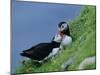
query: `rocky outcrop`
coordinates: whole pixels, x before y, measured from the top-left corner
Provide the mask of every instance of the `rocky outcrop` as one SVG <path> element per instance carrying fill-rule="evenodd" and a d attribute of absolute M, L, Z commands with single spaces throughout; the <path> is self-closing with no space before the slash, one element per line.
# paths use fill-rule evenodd
<path fill-rule="evenodd" d="M 62 71 L 67 70 L 70 65 L 74 63 L 74 59 L 72 58 L 70 58 L 64 62 L 61 66 L 61 69 Z"/>
<path fill-rule="evenodd" d="M 94 56 L 90 57 L 89 57 L 83 60 L 80 64 L 78 69 L 80 70 L 85 69 L 85 66 L 92 64 L 94 64 L 96 61 L 96 57 Z"/>

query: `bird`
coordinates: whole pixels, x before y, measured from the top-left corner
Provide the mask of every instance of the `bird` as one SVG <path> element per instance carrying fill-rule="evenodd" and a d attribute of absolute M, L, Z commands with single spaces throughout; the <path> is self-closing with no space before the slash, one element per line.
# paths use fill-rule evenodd
<path fill-rule="evenodd" d="M 52 58 L 51 57 L 53 58 L 56 54 L 57 56 L 57 52 L 58 54 L 60 50 L 64 49 L 67 45 L 71 44 L 72 40 L 72 37 L 70 35 L 69 25 L 65 22 L 60 22 L 58 25 L 58 33 L 61 35 L 62 39 L 60 46 L 57 48 L 53 48 L 52 52 L 49 54 L 48 58 Z"/>
<path fill-rule="evenodd" d="M 58 25 L 58 33 L 61 35 L 62 39 L 60 46 L 57 48 L 53 48 L 52 52 L 49 54 L 48 58 L 52 58 L 51 57 L 53 58 L 56 54 L 57 56 L 57 53 L 59 53 L 59 51 L 63 49 L 68 45 L 72 43 L 72 37 L 70 35 L 69 25 L 65 22 L 63 21 L 62 23 L 61 21 Z"/>
<path fill-rule="evenodd" d="M 26 50 L 23 50 L 20 54 L 21 56 L 29 58 L 39 63 L 43 63 L 43 62 L 57 53 L 57 50 L 59 50 L 60 44 L 62 40 L 62 38 L 60 34 L 56 34 L 51 42 L 44 43 L 40 43 L 34 46 L 33 46 L 30 48 Z"/>
<path fill-rule="evenodd" d="M 72 43 L 72 38 L 70 34 L 70 31 L 68 23 L 63 21 L 64 22 L 60 22 L 58 25 L 58 29 L 61 36 L 62 34 L 62 41 L 60 45 L 60 49 L 63 49 L 68 45 Z"/>

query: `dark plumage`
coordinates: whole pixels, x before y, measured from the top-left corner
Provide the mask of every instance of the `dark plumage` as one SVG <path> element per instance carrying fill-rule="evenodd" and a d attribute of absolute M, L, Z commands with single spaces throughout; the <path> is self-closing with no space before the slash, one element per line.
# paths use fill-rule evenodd
<path fill-rule="evenodd" d="M 62 37 L 58 38 L 57 37 L 56 35 L 56 38 L 53 39 L 57 39 L 57 40 L 58 41 L 54 40 L 48 43 L 40 43 L 34 46 L 27 50 L 22 51 L 22 53 L 20 53 L 20 55 L 26 57 L 30 58 L 34 60 L 40 61 L 44 59 L 46 57 L 51 53 L 53 48 L 56 48 L 60 46 L 61 38 Z"/>
<path fill-rule="evenodd" d="M 58 27 L 61 27 L 62 24 L 66 24 L 66 22 L 60 22 L 58 25 Z"/>
<path fill-rule="evenodd" d="M 53 41 L 50 43 L 41 43 L 35 46 L 34 46 L 31 48 L 22 52 L 21 55 L 22 56 L 27 57 L 32 59 L 37 60 L 39 61 L 43 59 L 47 56 L 48 56 L 51 51 L 52 53 L 52 49 L 60 46 L 60 43 L 57 43 Z"/>

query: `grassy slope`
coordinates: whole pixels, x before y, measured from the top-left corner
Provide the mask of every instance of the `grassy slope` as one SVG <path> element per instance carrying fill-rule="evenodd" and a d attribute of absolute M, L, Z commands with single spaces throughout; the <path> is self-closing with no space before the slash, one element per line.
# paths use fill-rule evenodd
<path fill-rule="evenodd" d="M 81 61 L 85 59 L 87 57 L 93 56 L 97 53 L 95 52 L 96 48 L 96 39 L 95 41 L 96 37 L 95 38 L 96 33 L 95 30 L 96 26 L 95 23 L 96 25 L 95 10 L 95 6 L 85 6 L 84 8 L 78 17 L 77 17 L 72 21 L 69 22 L 71 31 L 71 34 L 73 38 L 73 43 L 71 45 L 67 46 L 65 50 L 63 50 L 52 60 L 50 60 L 44 64 L 40 67 L 36 67 L 36 65 L 34 65 L 31 61 L 27 61 L 26 64 L 27 65 L 22 65 L 17 69 L 16 73 L 29 73 L 34 72 L 32 73 L 37 72 L 47 72 L 56 71 L 60 71 L 61 66 L 63 62 L 71 57 L 74 57 L 75 58 L 75 62 L 71 65 L 69 67 L 67 70 L 77 70 L 78 67 Z M 96 67 L 94 67 L 95 65 L 94 63 L 93 65 L 89 66 L 91 67 L 87 66 L 87 69 L 92 69 Z"/>

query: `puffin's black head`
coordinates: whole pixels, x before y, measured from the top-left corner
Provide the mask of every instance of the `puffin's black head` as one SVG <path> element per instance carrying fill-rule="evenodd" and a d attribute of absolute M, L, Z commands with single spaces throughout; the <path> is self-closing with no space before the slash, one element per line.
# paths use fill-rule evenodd
<path fill-rule="evenodd" d="M 62 25 L 62 24 L 66 24 L 66 22 L 60 22 L 58 25 L 59 29 Z"/>
<path fill-rule="evenodd" d="M 69 25 L 65 22 L 61 22 L 58 24 L 58 28 L 60 32 L 66 35 L 70 36 Z"/>

